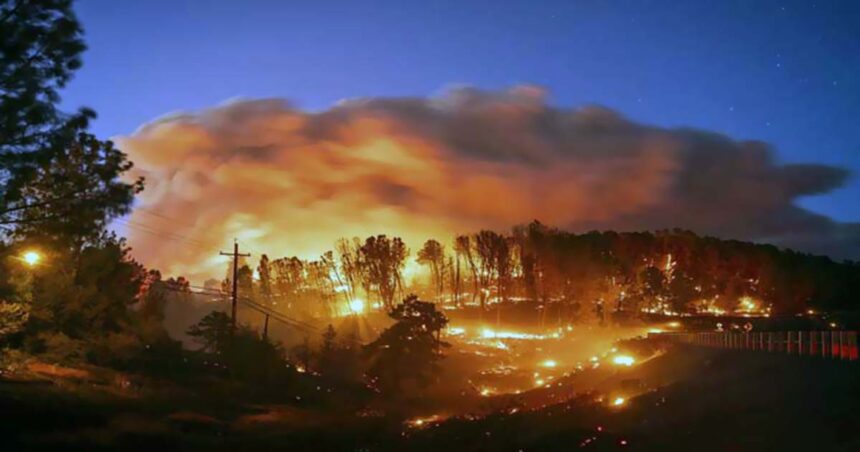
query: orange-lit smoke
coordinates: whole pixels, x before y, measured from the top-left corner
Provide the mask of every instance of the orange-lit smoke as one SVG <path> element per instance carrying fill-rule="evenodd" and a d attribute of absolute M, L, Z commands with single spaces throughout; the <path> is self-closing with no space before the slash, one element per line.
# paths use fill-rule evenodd
<path fill-rule="evenodd" d="M 311 259 L 331 248 L 337 238 L 385 233 L 403 237 L 414 251 L 428 237 L 449 242 L 453 234 L 488 228 L 502 230 L 533 220 L 572 229 L 597 228 L 635 229 L 679 226 L 739 238 L 777 237 L 835 226 L 792 205 L 797 196 L 828 191 L 843 182 L 843 170 L 815 165 L 776 166 L 761 143 L 739 143 L 722 136 L 701 132 L 669 130 L 637 124 L 603 108 L 561 109 L 547 104 L 543 90 L 525 85 L 499 93 L 461 87 L 434 98 L 359 99 L 344 102 L 319 113 L 305 112 L 277 99 L 236 101 L 193 114 L 180 114 L 156 120 L 117 140 L 135 164 L 134 176 L 145 176 L 147 185 L 125 230 L 138 259 L 169 274 L 183 274 L 197 280 L 224 275 L 224 261 L 216 254 L 236 237 L 248 251 L 278 257 L 292 254 Z M 790 221 L 789 231 L 779 225 L 780 220 Z"/>

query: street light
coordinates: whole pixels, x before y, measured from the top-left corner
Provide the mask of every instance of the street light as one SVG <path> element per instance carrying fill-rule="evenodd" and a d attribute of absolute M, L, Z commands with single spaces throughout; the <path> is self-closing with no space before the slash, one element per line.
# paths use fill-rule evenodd
<path fill-rule="evenodd" d="M 33 249 L 28 251 L 24 252 L 21 258 L 28 266 L 33 267 L 39 264 L 42 258 L 41 254 Z"/>

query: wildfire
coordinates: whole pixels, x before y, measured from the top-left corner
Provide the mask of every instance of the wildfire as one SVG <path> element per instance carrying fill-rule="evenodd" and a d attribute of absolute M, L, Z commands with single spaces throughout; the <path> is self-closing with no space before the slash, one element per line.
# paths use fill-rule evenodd
<path fill-rule="evenodd" d="M 739 299 L 739 303 L 738 312 L 754 312 L 758 310 L 758 303 L 750 297 L 746 296 Z"/>
<path fill-rule="evenodd" d="M 355 314 L 359 314 L 363 312 L 365 308 L 365 304 L 363 300 L 356 298 L 350 301 L 349 304 L 350 311 Z"/>
<path fill-rule="evenodd" d="M 626 399 L 623 397 L 617 397 L 613 400 L 612 405 L 615 406 L 621 406 L 625 404 L 626 403 Z"/>
<path fill-rule="evenodd" d="M 414 418 L 407 421 L 406 422 L 407 425 L 414 428 L 422 428 L 427 425 L 441 421 L 444 418 L 440 415 L 430 415 L 432 416 Z"/>
<path fill-rule="evenodd" d="M 455 336 L 464 335 L 466 330 L 464 328 L 458 327 L 449 327 L 447 330 L 448 335 L 453 336 Z"/>
<path fill-rule="evenodd" d="M 547 359 L 541 363 L 541 366 L 549 368 L 554 368 L 557 366 L 557 362 L 556 361 L 551 359 Z"/>
<path fill-rule="evenodd" d="M 481 333 L 481 336 L 486 339 L 508 339 L 531 340 L 539 340 L 544 339 L 548 336 L 543 335 L 506 331 L 500 331 L 498 332 L 488 328 L 484 328 Z M 558 337 L 556 332 L 549 336 L 552 337 Z"/>
<path fill-rule="evenodd" d="M 621 365 L 629 367 L 633 365 L 635 361 L 633 357 L 626 355 L 618 355 L 613 358 L 613 363 L 617 365 L 622 366 Z"/>

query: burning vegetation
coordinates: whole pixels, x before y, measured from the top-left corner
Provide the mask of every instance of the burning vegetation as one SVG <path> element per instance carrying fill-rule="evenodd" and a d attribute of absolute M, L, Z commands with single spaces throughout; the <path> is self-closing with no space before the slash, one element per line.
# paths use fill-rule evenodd
<path fill-rule="evenodd" d="M 713 439 L 713 416 L 688 421 L 704 405 L 740 431 L 782 411 L 782 402 L 856 426 L 856 375 L 769 355 L 759 360 L 696 346 L 718 337 L 725 346 L 761 351 L 765 336 L 751 330 L 802 317 L 836 331 L 857 322 L 833 311 L 856 309 L 860 266 L 761 244 L 717 239 L 667 227 L 667 222 L 742 238 L 823 239 L 809 248 L 833 250 L 848 228 L 795 206 L 796 197 L 837 188 L 847 176 L 842 169 L 820 165 L 777 165 L 766 146 L 693 131 L 676 131 L 638 124 L 603 108 L 564 109 L 547 105 L 543 90 L 523 85 L 500 93 L 461 88 L 434 99 L 372 99 L 352 101 L 312 115 L 275 100 L 241 101 L 203 112 L 161 119 L 122 139 L 128 155 L 87 132 L 92 110 L 63 115 L 57 108 L 58 93 L 81 62 L 82 32 L 67 0 L 0 2 L 0 309 L 0 439 L 13 450 L 126 448 L 269 449 L 286 445 L 317 450 L 549 449 L 647 444 L 664 447 L 665 437 L 697 429 L 702 438 Z M 856 332 L 773 335 L 789 359 L 798 359 L 795 344 L 834 358 L 857 358 Z M 197 280 L 215 275 L 224 261 L 206 251 L 227 236 L 237 237 L 225 279 Z M 492 229 L 520 222 L 537 217 L 581 231 L 600 226 L 603 232 L 574 233 L 533 222 L 502 233 Z M 365 238 L 342 239 L 320 254 L 321 242 L 347 231 Z M 735 412 L 725 413 L 720 389 L 739 381 L 728 393 Z M 171 225 L 168 231 L 143 222 L 156 218 Z M 718 185 L 699 182 L 702 166 Z M 130 232 L 135 251 L 113 229 Z M 809 385 L 809 374 L 835 385 Z M 749 383 L 774 374 L 776 384 Z M 732 206 L 733 216 L 711 205 Z M 856 442 L 856 428 L 843 435 Z"/>
<path fill-rule="evenodd" d="M 317 260 L 304 260 L 297 257 L 270 259 L 264 254 L 254 270 L 245 265 L 239 272 L 241 294 L 278 312 L 307 319 L 333 318 L 393 309 L 394 301 L 414 292 L 437 304 L 442 310 L 477 309 L 491 316 L 520 316 L 519 308 L 539 312 L 538 323 L 545 325 L 577 322 L 622 323 L 642 315 L 667 316 L 705 315 L 759 317 L 800 314 L 812 308 L 839 309 L 848 306 L 860 280 L 858 264 L 837 262 L 767 246 L 701 237 L 686 231 L 663 231 L 655 233 L 604 233 L 573 234 L 550 228 L 536 222 L 504 235 L 489 231 L 455 237 L 450 248 L 435 240 L 428 240 L 412 261 L 411 252 L 400 239 L 383 236 L 338 241 L 335 251 L 326 252 Z M 227 293 L 211 289 L 220 285 L 212 283 L 204 293 L 215 295 Z M 505 333 L 488 330 L 487 334 L 503 337 Z M 230 288 L 228 279 L 219 286 Z"/>

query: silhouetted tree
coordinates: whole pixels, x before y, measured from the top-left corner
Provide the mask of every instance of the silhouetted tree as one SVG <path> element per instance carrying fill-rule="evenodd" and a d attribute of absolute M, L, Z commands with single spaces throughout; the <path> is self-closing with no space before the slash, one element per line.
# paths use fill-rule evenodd
<path fill-rule="evenodd" d="M 272 305 L 273 292 L 272 287 L 272 272 L 269 261 L 268 256 L 264 253 L 260 259 L 257 269 L 259 280 L 258 287 L 259 285 L 260 301 L 270 308 Z"/>
<path fill-rule="evenodd" d="M 470 236 L 466 235 L 460 235 L 455 238 L 455 251 L 459 257 L 463 258 L 467 264 L 470 271 L 472 282 L 472 302 L 478 295 L 479 289 L 479 282 L 477 272 L 477 268 L 472 250 L 473 250 Z"/>
<path fill-rule="evenodd" d="M 365 353 L 368 358 L 369 365 L 367 373 L 372 384 L 382 391 L 393 395 L 406 397 L 430 383 L 434 375 L 438 370 L 438 360 L 442 358 L 441 348 L 448 345 L 439 339 L 440 330 L 449 322 L 444 314 L 438 311 L 433 303 L 420 301 L 415 295 L 408 297 L 400 304 L 390 311 L 389 315 L 396 323 L 388 328 L 373 342 L 365 346 Z"/>
<path fill-rule="evenodd" d="M 351 241 L 343 238 L 336 242 L 336 250 L 340 263 L 340 269 L 347 287 L 348 298 L 351 300 L 357 297 L 357 289 L 360 284 L 362 279 L 361 256 L 361 241 L 357 238 L 353 238 Z"/>
<path fill-rule="evenodd" d="M 365 285 L 376 291 L 384 305 L 389 309 L 393 308 L 393 302 L 396 294 L 402 285 L 401 272 L 410 251 L 399 237 L 389 238 L 384 235 L 379 235 L 367 238 L 359 250 L 360 254 L 360 265 Z"/>
<path fill-rule="evenodd" d="M 212 311 L 201 319 L 198 323 L 191 326 L 187 332 L 188 335 L 201 344 L 203 350 L 212 353 L 219 353 L 224 351 L 231 335 L 231 320 L 228 314 L 220 311 Z"/>
<path fill-rule="evenodd" d="M 25 208 L 27 204 L 8 205 L 18 200 L 18 194 L 7 185 L 12 174 L 16 175 L 18 185 L 32 178 L 31 165 L 51 158 L 51 151 L 65 146 L 94 114 L 88 110 L 82 110 L 75 115 L 63 115 L 57 108 L 59 97 L 58 91 L 71 79 L 73 72 L 81 66 L 81 54 L 85 48 L 82 38 L 82 30 L 72 10 L 71 0 L 2 0 L 0 4 L 0 74 L 0 216 L 9 213 L 9 208 L 18 209 Z"/>
<path fill-rule="evenodd" d="M 444 245 L 433 239 L 429 239 L 424 244 L 422 248 L 418 251 L 417 258 L 417 262 L 430 268 L 434 290 L 437 296 L 441 295 L 444 289 L 443 284 L 444 282 L 443 275 L 445 263 L 445 256 Z"/>
<path fill-rule="evenodd" d="M 330 323 L 322 335 L 322 340 L 318 355 L 319 369 L 323 374 L 332 373 L 336 364 L 336 359 L 337 345 L 335 341 L 337 334 L 333 326 Z"/>

